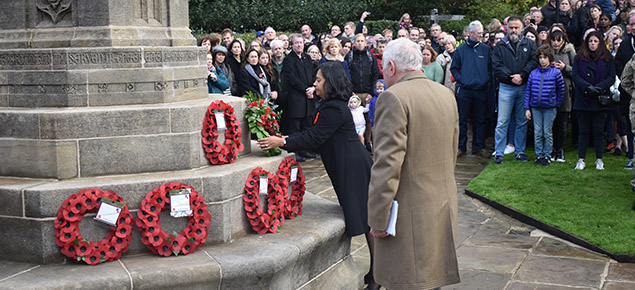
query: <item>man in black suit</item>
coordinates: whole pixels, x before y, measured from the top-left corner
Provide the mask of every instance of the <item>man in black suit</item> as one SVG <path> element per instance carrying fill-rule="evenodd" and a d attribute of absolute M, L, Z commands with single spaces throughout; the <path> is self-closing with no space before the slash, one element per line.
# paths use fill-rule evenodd
<path fill-rule="evenodd" d="M 304 45 L 304 41 L 302 35 L 298 34 L 293 34 L 290 38 L 293 50 L 285 59 L 283 64 L 282 73 L 285 84 L 286 95 L 288 102 L 288 110 L 283 114 L 288 114 L 289 120 L 289 133 L 296 133 L 304 131 L 311 126 L 311 122 L 310 118 L 315 110 L 314 91 L 313 83 L 315 78 L 313 71 L 313 64 L 309 56 L 303 53 Z M 296 152 L 296 160 L 301 162 L 308 158 L 313 158 L 317 155 L 307 152 Z"/>

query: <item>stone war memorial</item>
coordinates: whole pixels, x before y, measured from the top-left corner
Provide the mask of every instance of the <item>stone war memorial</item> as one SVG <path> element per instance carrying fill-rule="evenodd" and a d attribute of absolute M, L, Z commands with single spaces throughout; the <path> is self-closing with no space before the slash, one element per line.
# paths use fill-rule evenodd
<path fill-rule="evenodd" d="M 345 233 L 340 206 L 309 193 L 305 194 L 303 214 L 292 220 L 287 220 L 278 232 L 260 235 L 253 231 L 246 216 L 243 201 L 246 180 L 257 166 L 274 173 L 286 156 L 268 157 L 257 148 L 252 152 L 249 130 L 244 115 L 245 99 L 208 94 L 205 50 L 197 46 L 189 28 L 188 1 L 180 0 L 3 0 L 0 12 L 0 201 L 0 260 L 4 266 L 0 271 L 0 289 L 43 288 L 174 288 L 179 287 L 213 289 L 356 289 L 363 284 L 350 254 L 350 240 Z M 144 197 L 160 186 L 175 182 L 186 184 L 198 192 L 211 216 L 204 246 L 189 254 L 165 257 L 152 253 L 144 244 L 138 225 L 130 219 L 132 233 L 127 251 L 117 260 L 103 262 L 93 266 L 67 258 L 57 243 L 56 228 L 64 201 L 86 189 L 113 191 L 125 204 L 136 221 Z M 213 166 L 207 158 L 202 142 L 202 126 L 208 106 L 215 100 L 221 100 L 233 107 L 241 128 L 244 149 L 235 163 Z M 81 238 L 98 242 L 112 232 L 110 227 L 94 219 L 95 213 L 89 212 L 80 220 Z M 168 209 L 160 213 L 161 229 L 168 233 L 179 232 L 188 225 L 188 219 L 171 217 Z M 266 194 L 261 194 L 261 201 L 266 204 Z"/>

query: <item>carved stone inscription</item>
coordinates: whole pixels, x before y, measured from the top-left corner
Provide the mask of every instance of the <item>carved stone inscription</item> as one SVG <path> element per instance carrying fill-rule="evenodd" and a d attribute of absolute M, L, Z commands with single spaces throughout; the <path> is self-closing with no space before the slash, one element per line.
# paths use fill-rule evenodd
<path fill-rule="evenodd" d="M 4 53 L 0 54 L 0 66 L 21 66 L 44 65 L 51 65 L 51 54 L 47 52 L 48 53 Z"/>
<path fill-rule="evenodd" d="M 135 63 L 139 63 L 141 59 L 141 55 L 140 52 L 68 52 L 68 65 L 79 65 L 102 64 L 118 64 Z"/>

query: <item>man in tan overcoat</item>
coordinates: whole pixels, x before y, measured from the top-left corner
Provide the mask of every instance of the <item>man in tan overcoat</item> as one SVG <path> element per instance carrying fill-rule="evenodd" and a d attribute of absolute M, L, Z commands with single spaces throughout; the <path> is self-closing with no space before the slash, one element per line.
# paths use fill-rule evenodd
<path fill-rule="evenodd" d="M 377 282 L 388 289 L 431 289 L 460 282 L 458 267 L 454 244 L 458 215 L 457 192 L 454 174 L 458 144 L 458 116 L 457 105 L 453 95 L 447 88 L 426 78 L 421 70 L 422 56 L 417 44 L 406 39 L 390 41 L 384 53 L 383 62 L 384 79 L 389 89 L 380 95 L 376 106 L 374 134 L 375 138 L 374 163 L 372 168 L 368 203 L 369 225 L 375 238 L 374 259 L 374 277 Z M 395 236 L 388 236 L 387 232 L 392 200 L 397 200 L 399 205 Z"/>

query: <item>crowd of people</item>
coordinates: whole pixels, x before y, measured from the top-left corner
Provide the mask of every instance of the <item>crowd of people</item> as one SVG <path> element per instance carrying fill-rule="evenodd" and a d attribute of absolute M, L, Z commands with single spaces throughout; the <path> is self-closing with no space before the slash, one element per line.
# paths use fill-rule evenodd
<path fill-rule="evenodd" d="M 536 155 L 535 164 L 546 166 L 554 162 L 565 162 L 564 146 L 568 131 L 578 156 L 574 170 L 584 170 L 589 142 L 595 149 L 595 169 L 604 170 L 603 154 L 626 155 L 625 169 L 633 169 L 633 135 L 630 124 L 635 120 L 635 106 L 628 108 L 635 88 L 635 0 L 549 0 L 543 7 L 532 7 L 526 15 L 491 20 L 486 27 L 479 20 L 469 23 L 461 35 L 445 31 L 435 22 L 428 31 L 414 26 L 410 14 L 403 14 L 397 32 L 385 28 L 380 34 L 370 35 L 364 23 L 370 13 L 364 12 L 357 23 L 346 22 L 343 30 L 337 25 L 317 36 L 308 24 L 300 27 L 300 33 L 278 35 L 272 26 L 256 34 L 257 38 L 247 45 L 229 29 L 202 38 L 201 43 L 208 51 L 208 92 L 239 96 L 250 92 L 274 101 L 282 111 L 281 130 L 284 135 L 258 139 L 259 147 L 266 149 L 285 146 L 296 153 L 298 162 L 320 155 L 344 211 L 347 231 L 350 236 L 365 234 L 371 255 L 371 271 L 364 277 L 369 289 L 379 289 L 379 282 L 396 289 L 402 286 L 432 288 L 459 282 L 458 269 L 452 240 L 456 232 L 456 193 L 454 173 L 455 160 L 465 155 L 470 144 L 472 154 L 501 165 L 506 154 L 513 154 L 513 162 L 529 162 L 525 147 L 533 145 Z M 399 225 L 414 230 L 389 239 L 386 229 L 392 200 L 403 201 L 407 213 Z M 424 212 L 430 216 L 411 214 L 412 204 L 431 204 Z M 428 271 L 430 265 L 443 265 L 443 272 Z M 413 270 L 393 275 L 402 264 Z M 409 261 L 413 252 L 427 262 Z M 472 125 L 473 139 L 468 143 L 468 125 Z M 392 252 L 395 245 L 408 250 L 403 253 Z M 487 136 L 494 137 L 493 147 L 486 144 Z M 426 228 L 423 235 L 414 229 L 422 225 Z M 427 219 L 447 222 L 426 224 Z"/>
<path fill-rule="evenodd" d="M 329 31 L 316 36 L 309 25 L 300 26 L 300 33 L 289 35 L 279 34 L 271 27 L 257 33 L 257 38 L 247 45 L 229 29 L 201 38 L 201 45 L 208 49 L 209 92 L 239 96 L 252 92 L 275 100 L 282 111 L 281 130 L 285 133 L 301 132 L 310 127 L 316 106 L 313 83 L 319 65 L 329 61 L 341 64 L 354 88 L 349 105 L 361 140 L 371 152 L 373 139 L 371 135 L 376 99 L 387 88 L 383 82 L 382 57 L 387 43 L 398 38 L 406 38 L 418 44 L 423 54 L 421 68 L 429 79 L 444 85 L 454 93 L 458 104 L 460 129 L 457 158 L 467 154 L 468 125 L 472 125 L 471 153 L 486 158 L 494 157 L 494 163 L 501 164 L 505 154 L 514 154 L 513 160 L 529 161 L 524 149 L 533 143 L 536 153 L 535 164 L 548 165 L 552 162 L 565 162 L 564 144 L 571 127 L 571 143 L 578 148 L 578 160 L 574 169 L 584 170 L 587 147 L 591 141 L 595 151 L 595 168 L 604 170 L 603 155 L 607 152 L 628 157 L 624 169 L 633 169 L 633 143 L 629 113 L 630 92 L 620 85 L 622 72 L 634 51 L 630 21 L 635 7 L 635 0 L 560 0 L 557 8 L 555 0 L 549 0 L 543 7 L 532 7 L 523 17 L 511 16 L 501 21 L 494 19 L 486 26 L 476 20 L 464 29 L 462 35 L 445 32 L 439 24 L 432 24 L 429 30 L 414 26 L 408 13 L 401 17 L 398 31 L 384 29 L 380 34 L 370 35 L 364 22 L 370 13 L 364 11 L 357 24 L 347 21 L 342 28 L 334 24 Z M 317 156 L 313 152 L 307 151 L 296 154 L 299 161 Z M 486 136 L 493 136 L 496 144 L 487 146 Z"/>

